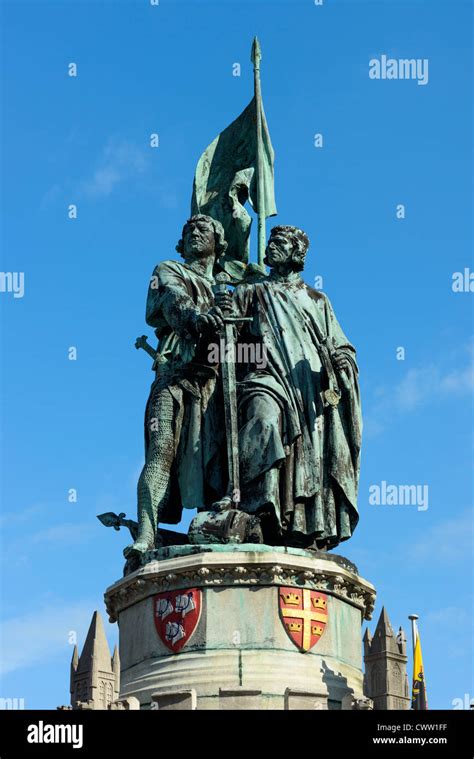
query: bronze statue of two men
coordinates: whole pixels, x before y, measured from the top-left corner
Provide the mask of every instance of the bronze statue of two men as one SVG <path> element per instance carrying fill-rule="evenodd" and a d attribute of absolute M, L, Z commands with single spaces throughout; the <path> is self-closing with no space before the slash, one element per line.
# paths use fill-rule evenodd
<path fill-rule="evenodd" d="M 154 328 L 159 342 L 154 365 L 155 375 L 145 413 L 145 463 L 138 484 L 138 534 L 134 543 L 125 549 L 126 558 L 136 557 L 161 545 L 159 524 L 179 524 L 184 507 L 218 515 L 236 509 L 258 520 L 262 539 L 265 544 L 318 549 L 330 549 L 351 536 L 358 522 L 357 499 L 361 438 L 361 416 L 356 352 L 339 325 L 328 297 L 305 283 L 301 275 L 310 244 L 306 234 L 293 226 L 275 226 L 270 233 L 265 260 L 270 274 L 252 275 L 231 290 L 215 287 L 217 271 L 227 249 L 222 224 L 203 214 L 188 219 L 177 247 L 184 261 L 165 261 L 155 268 L 149 287 L 145 321 Z M 216 361 L 215 345 L 221 345 L 225 323 L 235 322 L 235 336 L 236 410 L 239 498 L 229 475 L 229 428 L 224 422 L 228 400 L 222 380 L 224 355 Z"/>

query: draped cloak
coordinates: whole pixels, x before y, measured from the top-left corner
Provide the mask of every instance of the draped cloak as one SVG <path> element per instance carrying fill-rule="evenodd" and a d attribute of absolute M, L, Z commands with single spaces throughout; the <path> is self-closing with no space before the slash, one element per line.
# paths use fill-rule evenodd
<path fill-rule="evenodd" d="M 297 272 L 284 279 L 273 275 L 257 283 L 238 286 L 234 292 L 234 301 L 240 316 L 253 316 L 252 322 L 240 332 L 240 343 L 259 344 L 267 360 L 266 366 L 250 364 L 244 367 L 238 387 L 240 428 L 239 445 L 241 468 L 242 508 L 251 514 L 271 509 L 284 543 L 300 545 L 316 541 L 318 547 L 332 547 L 351 536 L 358 522 L 357 497 L 359 476 L 362 421 L 355 350 L 342 331 L 329 300 L 325 294 L 306 285 Z M 341 396 L 338 406 L 325 405 L 322 392 L 329 387 L 329 377 L 321 358 L 322 339 L 330 351 L 341 350 L 350 362 L 347 374 L 336 369 L 335 374 Z"/>

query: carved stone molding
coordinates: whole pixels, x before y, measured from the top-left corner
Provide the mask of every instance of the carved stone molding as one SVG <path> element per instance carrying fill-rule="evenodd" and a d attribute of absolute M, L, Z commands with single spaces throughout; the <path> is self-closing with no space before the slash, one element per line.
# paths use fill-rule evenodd
<path fill-rule="evenodd" d="M 263 552 L 235 551 L 203 552 L 150 562 L 109 587 L 105 594 L 105 604 L 111 622 L 117 621 L 119 612 L 153 595 L 164 591 L 196 587 L 275 586 L 284 585 L 323 591 L 358 608 L 366 620 L 371 620 L 376 595 L 374 586 L 357 574 L 346 569 L 341 565 L 340 556 L 333 560 L 329 557 L 322 559 L 273 551 Z"/>

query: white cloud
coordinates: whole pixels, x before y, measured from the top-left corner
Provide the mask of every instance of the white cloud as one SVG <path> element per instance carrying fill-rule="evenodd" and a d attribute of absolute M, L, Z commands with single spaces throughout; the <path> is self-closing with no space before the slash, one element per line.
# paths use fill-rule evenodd
<path fill-rule="evenodd" d="M 447 624 L 447 620 L 455 627 L 464 626 L 466 622 L 470 622 L 468 610 L 465 608 L 453 606 L 449 606 L 442 604 L 439 608 L 431 611 L 423 617 L 425 620 L 429 620 L 433 624 L 438 624 L 442 627 Z"/>
<path fill-rule="evenodd" d="M 447 392 L 466 393 L 474 391 L 474 363 L 463 370 L 449 374 L 441 380 L 441 388 L 443 392 Z"/>
<path fill-rule="evenodd" d="M 82 542 L 87 535 L 93 532 L 94 524 L 90 523 L 79 524 L 72 522 L 52 526 L 38 531 L 27 537 L 28 541 L 34 544 L 39 543 L 70 543 Z"/>
<path fill-rule="evenodd" d="M 472 392 L 474 388 L 474 365 L 471 364 L 446 374 L 434 365 L 422 368 L 410 369 L 396 388 L 396 400 L 400 410 L 411 410 L 423 403 L 430 402 L 447 393 L 463 394 Z"/>
<path fill-rule="evenodd" d="M 474 547 L 474 512 L 470 509 L 457 516 L 443 521 L 425 530 L 417 541 L 409 545 L 409 554 L 413 560 L 431 559 L 436 556 L 436 562 L 445 561 L 461 561 L 466 558 L 473 555 Z"/>
<path fill-rule="evenodd" d="M 472 394 L 474 390 L 474 368 L 472 342 L 464 347 L 464 359 L 467 348 L 469 356 L 467 365 L 465 362 L 455 369 L 451 368 L 449 372 L 446 371 L 446 362 L 442 366 L 434 363 L 421 367 L 415 367 L 408 370 L 400 381 L 392 387 L 386 386 L 376 388 L 373 394 L 375 399 L 371 404 L 367 404 L 368 410 L 364 415 L 364 436 L 368 439 L 373 438 L 383 432 L 389 422 L 396 413 L 410 412 L 424 405 L 435 402 L 447 396 L 456 396 Z"/>
<path fill-rule="evenodd" d="M 108 165 L 101 168 L 96 169 L 92 179 L 88 182 L 84 184 L 84 189 L 88 194 L 95 195 L 110 195 L 116 184 L 120 181 L 121 175 L 119 171 L 112 165 Z"/>
<path fill-rule="evenodd" d="M 42 528 L 30 534 L 22 534 L 22 536 L 7 542 L 1 554 L 0 560 L 4 565 L 22 567 L 29 567 L 30 552 L 37 546 L 54 545 L 69 546 L 79 543 L 86 544 L 88 539 L 94 532 L 96 525 L 92 521 L 85 523 L 63 523 Z"/>
<path fill-rule="evenodd" d="M 147 164 L 144 151 L 140 149 L 133 143 L 115 138 L 111 138 L 105 147 L 91 178 L 82 182 L 81 188 L 84 193 L 92 197 L 108 197 L 121 182 L 128 181 L 146 170 Z"/>
<path fill-rule="evenodd" d="M 440 385 L 439 371 L 433 366 L 417 369 L 410 369 L 405 376 L 395 389 L 395 400 L 400 410 L 412 410 L 437 392 L 436 388 Z"/>
<path fill-rule="evenodd" d="M 53 203 L 61 196 L 62 190 L 61 185 L 55 183 L 45 192 L 40 202 L 40 208 L 43 210 Z"/>
<path fill-rule="evenodd" d="M 73 647 L 68 640 L 69 631 L 76 631 L 79 649 L 81 649 L 95 608 L 94 601 L 79 601 L 72 603 L 60 600 L 53 603 L 45 604 L 39 609 L 3 622 L 0 627 L 0 671 L 2 675 L 46 661 L 60 654 L 63 655 L 69 651 L 72 658 Z"/>
<path fill-rule="evenodd" d="M 0 516 L 0 528 L 4 529 L 28 522 L 34 521 L 40 514 L 45 512 L 45 508 L 43 504 L 35 504 L 35 505 L 15 511 L 6 512 Z"/>
<path fill-rule="evenodd" d="M 425 631 L 429 634 L 431 646 L 443 651 L 443 655 L 448 659 L 455 659 L 468 661 L 472 656 L 472 630 L 473 624 L 471 603 L 471 598 L 466 598 L 466 604 L 465 608 L 440 603 L 440 608 L 429 612 L 422 617 L 419 624 L 422 646 Z M 454 693 L 449 695 L 449 701 L 463 694 Z"/>

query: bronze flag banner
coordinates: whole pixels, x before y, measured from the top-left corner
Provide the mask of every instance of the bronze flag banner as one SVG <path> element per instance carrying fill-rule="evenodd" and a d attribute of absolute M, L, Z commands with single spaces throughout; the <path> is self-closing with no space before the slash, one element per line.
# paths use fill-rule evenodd
<path fill-rule="evenodd" d="M 264 218 L 277 214 L 274 193 L 274 153 L 264 112 L 258 80 L 254 97 L 238 118 L 219 134 L 205 150 L 198 162 L 195 173 L 191 209 L 192 214 L 206 214 L 222 223 L 228 245 L 223 264 L 230 274 L 234 274 L 233 262 L 248 263 L 250 230 L 252 220 L 244 205 L 247 200 L 258 215 Z"/>

